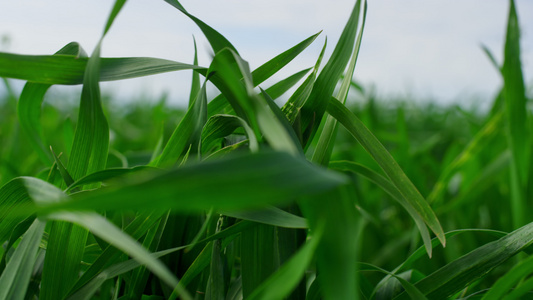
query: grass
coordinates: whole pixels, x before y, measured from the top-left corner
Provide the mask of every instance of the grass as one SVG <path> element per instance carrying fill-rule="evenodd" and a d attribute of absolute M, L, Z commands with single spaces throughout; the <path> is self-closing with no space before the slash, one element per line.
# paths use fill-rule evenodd
<path fill-rule="evenodd" d="M 216 54 L 208 66 L 201 66 L 195 56 L 190 64 L 152 58 L 100 58 L 100 47 L 125 1 L 116 2 L 99 43 L 90 56 L 76 43 L 66 45 L 53 55 L 32 56 L 0 53 L 0 76 L 10 91 L 9 77 L 28 81 L 20 95 L 10 92 L 1 98 L 0 201 L 0 299 L 451 299 L 491 299 L 531 297 L 533 265 L 529 256 L 533 235 L 531 208 L 531 117 L 521 69 L 518 18 L 511 0 L 503 62 L 495 62 L 494 72 L 501 72 L 503 88 L 488 112 L 470 111 L 458 107 L 418 106 L 405 102 L 387 106 L 352 81 L 364 32 L 366 2 L 357 1 L 331 57 L 317 56 L 316 64 L 268 87 L 261 85 L 314 42 L 318 35 L 313 35 L 254 70 L 223 35 L 188 12 L 177 0 L 168 0 L 170 7 L 198 24 Z M 187 110 L 170 109 L 162 98 L 158 104 L 130 103 L 127 109 L 100 95 L 99 83 L 186 69 L 193 72 Z M 71 106 L 46 103 L 45 96 L 52 84 L 83 85 L 78 104 Z M 221 93 L 212 100 L 206 97 L 206 82 L 211 82 Z M 290 90 L 287 103 L 281 108 L 273 101 Z M 355 91 L 365 100 L 356 104 L 349 97 Z"/>

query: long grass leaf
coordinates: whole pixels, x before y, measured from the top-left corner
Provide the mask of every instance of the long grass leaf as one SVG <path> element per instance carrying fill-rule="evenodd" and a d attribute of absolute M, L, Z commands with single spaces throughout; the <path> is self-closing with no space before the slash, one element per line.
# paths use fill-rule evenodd
<path fill-rule="evenodd" d="M 338 161 L 329 163 L 329 168 L 340 170 L 353 172 L 365 177 L 377 185 L 390 195 L 395 200 L 401 205 L 403 206 L 413 219 L 419 230 L 428 254 L 431 257 L 432 252 L 431 239 L 423 218 L 403 196 L 395 186 L 386 178 L 372 170 L 362 165 L 353 162 L 343 161 Z"/>
<path fill-rule="evenodd" d="M 318 228 L 311 239 L 296 253 L 277 271 L 254 290 L 248 299 L 285 299 L 295 287 L 304 275 L 305 271 L 310 263 L 321 238 L 323 232 Z"/>
<path fill-rule="evenodd" d="M 332 99 L 328 107 L 328 113 L 340 122 L 359 142 L 380 166 L 391 181 L 403 196 L 418 213 L 437 236 L 443 245 L 445 245 L 445 236 L 439 221 L 431 208 L 394 159 L 381 143 L 377 139 L 364 125 L 358 118 L 336 99 Z"/>
<path fill-rule="evenodd" d="M 183 211 L 205 211 L 213 207 L 223 210 L 233 210 L 259 208 L 269 204 L 278 204 L 291 202 L 296 196 L 307 195 L 331 189 L 346 182 L 346 178 L 341 174 L 333 172 L 311 165 L 305 160 L 285 153 L 273 152 L 261 152 L 253 154 L 244 154 L 227 156 L 221 159 L 186 165 L 178 169 L 167 171 L 148 171 L 143 174 L 136 174 L 135 178 L 121 179 L 121 184 L 88 192 L 78 193 L 71 196 L 72 200 L 43 207 L 39 210 L 52 211 L 63 209 L 103 209 L 168 209 L 173 208 Z M 252 202 L 248 195 L 255 194 Z M 239 181 L 239 185 L 232 184 Z"/>
<path fill-rule="evenodd" d="M 484 276 L 493 269 L 519 252 L 533 244 L 533 222 L 510 233 L 496 241 L 488 243 L 457 259 L 448 264 L 416 283 L 416 287 L 431 299 L 444 299 L 461 290 L 469 284 Z M 397 299 L 406 299 L 406 295 L 400 295 Z"/>
<path fill-rule="evenodd" d="M 530 257 L 522 261 L 516 265 L 504 275 L 498 279 L 488 292 L 484 295 L 482 299 L 504 299 L 504 296 L 509 293 L 514 286 L 522 280 L 527 278 L 533 271 L 533 256 Z M 517 299 L 516 297 L 511 299 Z"/>
<path fill-rule="evenodd" d="M 0 278 L 0 300 L 9 299 L 11 300 L 24 299 L 33 271 L 37 256 L 37 251 L 39 247 L 46 223 L 46 222 L 36 219 L 24 235 L 7 265 Z"/>

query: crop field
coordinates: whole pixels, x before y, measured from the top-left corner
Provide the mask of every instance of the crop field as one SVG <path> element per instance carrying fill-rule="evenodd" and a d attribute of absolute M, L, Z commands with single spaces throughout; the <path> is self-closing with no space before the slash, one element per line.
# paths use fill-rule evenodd
<path fill-rule="evenodd" d="M 196 55 L 179 62 L 150 57 L 101 57 L 100 48 L 126 0 L 116 0 L 98 44 L 89 54 L 74 41 L 50 55 L 24 55 L 0 52 L 0 76 L 7 92 L 0 99 L 0 299 L 146 299 L 533 299 L 533 218 L 532 139 L 533 119 L 520 58 L 520 31 L 516 6 L 510 1 L 502 62 L 496 60 L 489 49 L 484 49 L 501 79 L 501 90 L 487 111 L 405 101 L 384 104 L 374 93 L 352 81 L 363 36 L 367 6 L 366 1 L 357 0 L 337 44 L 329 57 L 321 52 L 314 65 L 269 86 L 262 84 L 304 51 L 319 35 L 310 36 L 253 70 L 230 42 L 206 21 L 189 13 L 177 0 L 164 0 L 184 18 L 189 18 L 202 30 L 214 54 L 208 65 L 199 65 Z M 121 104 L 101 94 L 99 83 L 179 71 L 191 73 L 192 83 L 187 95 L 188 107 L 180 109 L 169 106 L 164 100 Z M 48 101 L 47 93 L 52 85 L 82 85 L 81 93 Z M 207 83 L 213 84 L 220 93 L 212 99 L 206 95 Z M 27 81 L 19 94 L 12 86 L 12 79 Z M 282 96 L 288 99 L 281 107 L 274 101 Z M 350 101 L 355 94 L 362 101 Z"/>

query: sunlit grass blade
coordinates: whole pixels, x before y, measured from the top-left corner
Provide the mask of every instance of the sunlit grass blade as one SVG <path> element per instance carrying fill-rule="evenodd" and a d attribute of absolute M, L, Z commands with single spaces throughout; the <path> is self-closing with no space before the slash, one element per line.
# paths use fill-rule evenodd
<path fill-rule="evenodd" d="M 46 223 L 46 222 L 36 219 L 27 231 L 19 244 L 0 277 L 0 299 L 20 300 L 24 299 L 33 272 L 37 254 Z"/>
<path fill-rule="evenodd" d="M 317 78 L 312 91 L 309 97 L 302 108 L 302 124 L 304 129 L 311 125 L 310 139 L 311 141 L 320 124 L 320 121 L 327 107 L 339 79 L 345 70 L 353 50 L 358 28 L 361 4 L 361 0 L 358 0 L 355 5 L 336 46 L 330 58 Z M 313 119 L 318 120 L 311 124 Z"/>
<path fill-rule="evenodd" d="M 268 278 L 259 286 L 255 289 L 248 299 L 285 299 L 296 286 L 301 279 L 305 274 L 305 272 L 313 257 L 315 251 L 319 243 L 323 233 L 323 229 L 319 226 L 311 239 L 283 265 L 273 274 Z"/>
<path fill-rule="evenodd" d="M 359 142 L 380 166 L 391 181 L 403 196 L 418 213 L 437 236 L 443 245 L 445 245 L 445 236 L 439 221 L 431 208 L 394 159 L 386 149 L 358 118 L 336 99 L 332 99 L 328 107 L 328 113 L 340 122 Z"/>
<path fill-rule="evenodd" d="M 469 284 L 484 276 L 496 267 L 516 254 L 533 244 L 533 222 L 510 233 L 496 241 L 488 243 L 457 259 L 448 264 L 416 283 L 416 287 L 426 295 L 430 299 L 444 299 L 461 290 Z M 406 295 L 400 295 L 399 299 L 406 299 Z"/>

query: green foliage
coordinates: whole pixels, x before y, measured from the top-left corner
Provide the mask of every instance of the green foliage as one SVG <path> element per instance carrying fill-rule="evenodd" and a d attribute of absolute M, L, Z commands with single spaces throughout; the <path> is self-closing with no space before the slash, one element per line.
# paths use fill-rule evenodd
<path fill-rule="evenodd" d="M 487 48 L 483 48 L 502 76 L 503 88 L 489 112 L 467 111 L 459 107 L 417 106 L 404 102 L 386 105 L 352 81 L 363 35 L 367 8 L 366 1 L 357 0 L 335 49 L 321 70 L 325 44 L 314 65 L 266 87 L 262 85 L 313 43 L 320 33 L 312 35 L 252 71 L 247 62 L 224 36 L 186 10 L 178 0 L 167 0 L 179 17 L 189 17 L 202 31 L 215 53 L 207 68 L 199 65 L 196 49 L 190 64 L 153 58 L 100 58 L 100 47 L 126 1 L 117 0 L 97 46 L 89 57 L 78 43 L 69 43 L 53 55 L 22 55 L 0 52 L 0 75 L 9 92 L 0 99 L 0 229 L 0 299 L 330 299 L 408 299 L 484 298 L 489 299 L 531 297 L 533 225 L 531 198 L 531 120 L 520 61 L 519 21 L 513 0 L 510 4 L 503 64 L 499 64 Z M 120 105 L 100 94 L 99 83 L 183 70 L 192 70 L 192 83 L 185 111 L 167 106 L 164 97 L 157 103 L 139 102 Z M 52 85 L 83 85 L 78 105 L 69 106 L 71 95 L 51 106 L 46 97 Z M 14 93 L 9 78 L 28 81 L 19 96 Z M 209 100 L 206 84 L 212 83 L 221 94 Z M 273 101 L 294 88 L 283 108 Z M 354 103 L 350 92 L 356 92 L 365 101 Z"/>

